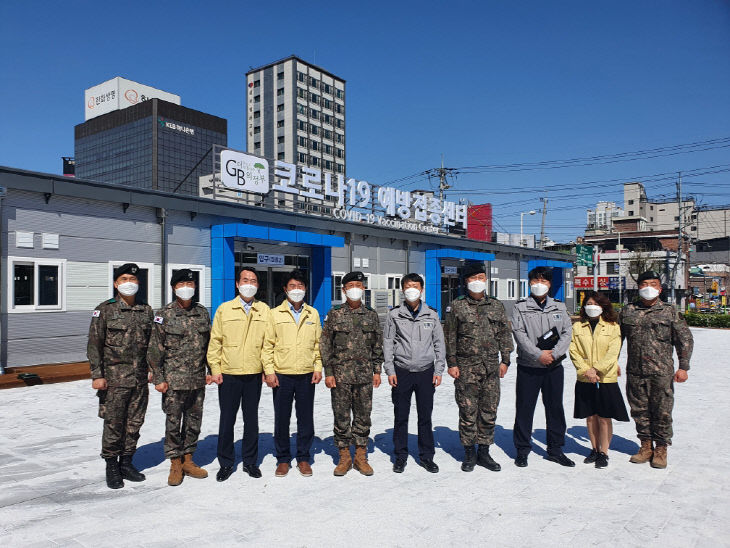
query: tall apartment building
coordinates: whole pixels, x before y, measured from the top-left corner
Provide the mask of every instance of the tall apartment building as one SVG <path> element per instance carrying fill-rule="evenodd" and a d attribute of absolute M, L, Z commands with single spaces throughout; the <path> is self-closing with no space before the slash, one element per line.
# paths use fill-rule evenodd
<path fill-rule="evenodd" d="M 248 152 L 272 160 L 281 160 L 298 166 L 315 168 L 334 177 L 346 174 L 345 103 L 345 81 L 322 68 L 304 61 L 294 55 L 281 60 L 249 71 L 246 75 L 246 132 Z M 319 209 L 311 200 L 275 192 L 278 206 L 294 205 L 295 200 L 299 202 L 293 209 Z"/>
<path fill-rule="evenodd" d="M 597 234 L 609 232 L 613 231 L 613 222 L 614 218 L 624 216 L 624 211 L 613 202 L 602 201 L 597 203 L 595 210 L 591 209 L 587 210 L 587 227 L 586 234 Z"/>

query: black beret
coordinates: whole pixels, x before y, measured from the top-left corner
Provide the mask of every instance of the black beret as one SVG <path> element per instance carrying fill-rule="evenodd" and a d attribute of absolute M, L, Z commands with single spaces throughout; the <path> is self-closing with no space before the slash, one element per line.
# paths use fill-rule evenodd
<path fill-rule="evenodd" d="M 646 280 L 655 279 L 662 281 L 661 280 L 661 275 L 657 272 L 653 270 L 650 270 L 643 273 L 639 276 L 637 280 L 637 285 Z"/>
<path fill-rule="evenodd" d="M 182 269 L 175 272 L 172 276 L 170 281 L 170 285 L 174 287 L 177 283 L 187 281 L 195 281 L 194 274 L 192 270 L 188 269 Z"/>
<path fill-rule="evenodd" d="M 486 270 L 483 263 L 467 263 L 462 269 L 462 278 L 465 280 L 477 274 L 481 273 L 486 274 Z"/>
<path fill-rule="evenodd" d="M 341 282 L 343 287 L 348 283 L 352 281 L 356 281 L 363 282 L 365 281 L 365 277 L 363 273 L 359 271 L 355 271 L 347 273 L 343 278 Z"/>
<path fill-rule="evenodd" d="M 137 275 L 139 268 L 137 264 L 133 263 L 126 263 L 114 269 L 114 280 L 118 279 L 121 276 L 125 274 Z"/>

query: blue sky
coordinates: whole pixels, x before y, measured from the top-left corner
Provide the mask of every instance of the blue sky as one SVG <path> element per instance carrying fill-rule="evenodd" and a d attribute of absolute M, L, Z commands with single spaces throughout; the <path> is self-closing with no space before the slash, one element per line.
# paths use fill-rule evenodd
<path fill-rule="evenodd" d="M 47 2 L 7 0 L 0 7 L 0 164 L 58 174 L 62 155 L 73 155 L 73 126 L 83 121 L 83 89 L 119 75 L 181 95 L 183 105 L 228 118 L 230 147 L 245 148 L 244 72 L 294 53 L 347 79 L 347 174 L 379 185 L 437 167 L 444 154 L 446 167 L 493 166 L 611 155 L 730 137 L 730 1 L 586 1 L 319 2 Z M 687 171 L 684 188 L 706 205 L 730 202 L 730 141 L 679 154 L 643 154 L 633 161 L 593 161 L 578 167 L 507 171 L 500 169 L 461 170 L 447 196 L 493 203 L 497 230 L 519 231 L 519 212 L 538 208 L 546 190 L 549 201 L 546 232 L 557 241 L 568 241 L 583 232 L 586 208 L 600 199 L 621 200 L 622 181 L 645 180 L 650 198 L 674 194 L 674 171 Z M 400 183 L 409 188 L 429 188 L 428 178 L 415 176 Z M 539 215 L 525 218 L 525 232 L 539 232 Z"/>

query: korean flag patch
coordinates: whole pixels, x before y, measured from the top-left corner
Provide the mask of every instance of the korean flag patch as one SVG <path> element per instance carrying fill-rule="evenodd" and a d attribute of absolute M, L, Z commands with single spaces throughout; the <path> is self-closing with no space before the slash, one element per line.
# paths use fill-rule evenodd
<path fill-rule="evenodd" d="M 447 313 L 451 311 L 451 306 L 447 306 L 445 311 L 447 312 Z"/>
<path fill-rule="evenodd" d="M 94 310 L 92 314 L 92 317 L 96 318 L 100 317 L 100 310 Z"/>
<path fill-rule="evenodd" d="M 553 316 L 554 319 L 557 320 L 561 320 L 561 316 L 562 317 L 560 313 L 554 313 Z"/>
<path fill-rule="evenodd" d="M 162 316 L 155 316 L 154 318 L 154 322 L 159 324 L 163 324 L 163 320 L 164 321 Z"/>

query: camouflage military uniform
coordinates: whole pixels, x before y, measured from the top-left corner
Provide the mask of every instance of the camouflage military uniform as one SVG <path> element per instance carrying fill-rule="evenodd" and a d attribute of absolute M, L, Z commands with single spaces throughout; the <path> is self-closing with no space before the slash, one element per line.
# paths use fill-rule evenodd
<path fill-rule="evenodd" d="M 147 358 L 153 373 L 155 386 L 164 382 L 168 383 L 168 391 L 162 395 L 162 408 L 167 417 L 164 449 L 166 458 L 180 457 L 195 451 L 201 428 L 207 371 L 207 348 L 210 336 L 210 317 L 206 308 L 199 304 L 194 304 L 188 309 L 184 309 L 175 301 L 157 312 L 154 320 Z"/>
<path fill-rule="evenodd" d="M 335 376 L 336 387 L 331 390 L 332 405 L 334 416 L 334 440 L 337 447 L 346 448 L 353 444 L 360 446 L 367 446 L 371 423 L 373 376 L 380 374 L 383 361 L 382 336 L 377 313 L 372 309 L 363 305 L 353 309 L 346 304 L 334 306 L 326 317 L 323 331 L 320 340 L 320 351 L 326 376 Z"/>
<path fill-rule="evenodd" d="M 658 301 L 652 307 L 646 307 L 640 301 L 622 308 L 619 319 L 623 338 L 627 340 L 627 398 L 631 408 L 631 414 L 635 421 L 639 440 L 652 440 L 661 444 L 671 445 L 672 429 L 672 411 L 674 400 L 673 378 L 674 374 L 673 347 L 676 348 L 680 369 L 689 370 L 689 362 L 693 348 L 693 337 L 685 321 L 672 305 Z"/>
<path fill-rule="evenodd" d="M 101 458 L 134 454 L 147 407 L 149 394 L 146 356 L 153 316 L 150 305 L 138 303 L 131 307 L 123 300 L 110 299 L 97 306 L 93 313 L 89 331 L 87 354 L 90 365 L 92 379 L 104 378 L 107 382 L 108 390 L 99 390 L 99 417 L 104 419 Z"/>
<path fill-rule="evenodd" d="M 497 409 L 500 399 L 499 354 L 503 363 L 509 363 L 509 356 L 513 349 L 511 330 L 503 304 L 490 296 L 476 301 L 469 296 L 462 296 L 453 301 L 447 309 L 444 329 L 448 367 L 459 367 L 459 378 L 455 380 L 455 396 L 459 409 L 459 431 L 461 443 L 465 446 L 493 444 Z"/>

